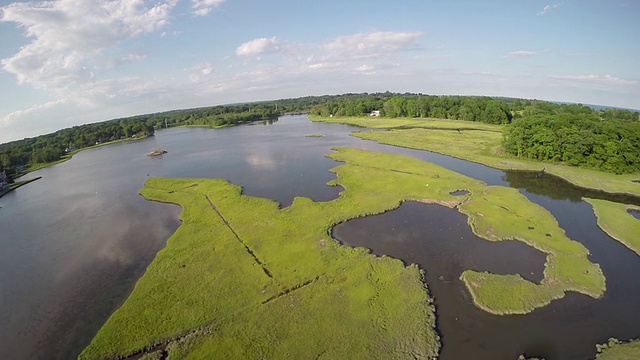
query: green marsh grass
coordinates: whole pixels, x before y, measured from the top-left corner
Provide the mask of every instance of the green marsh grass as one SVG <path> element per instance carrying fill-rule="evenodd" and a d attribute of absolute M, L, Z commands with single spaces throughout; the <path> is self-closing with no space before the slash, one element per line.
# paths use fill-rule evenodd
<path fill-rule="evenodd" d="M 600 344 L 596 346 L 598 352 L 596 358 L 598 360 L 635 360 L 640 359 L 640 340 L 634 340 L 627 342 L 623 342 L 613 338 L 606 343 L 601 345 Z"/>
<path fill-rule="evenodd" d="M 566 237 L 549 213 L 510 189 L 488 187 L 483 183 L 433 164 L 406 157 L 353 149 L 338 149 L 327 157 L 343 163 L 332 170 L 338 177 L 329 184 L 344 188 L 337 200 L 317 202 L 301 197 L 295 198 L 291 206 L 281 209 L 275 201 L 242 195 L 241 188 L 223 180 L 199 179 L 149 179 L 140 193 L 147 199 L 182 205 L 182 225 L 150 265 L 127 301 L 111 317 L 81 355 L 81 359 L 115 358 L 151 349 L 158 344 L 165 346 L 171 358 L 309 358 L 323 356 L 330 358 L 434 358 L 438 355 L 439 339 L 435 330 L 434 308 L 423 280 L 423 272 L 415 265 L 404 266 L 400 260 L 374 256 L 367 249 L 343 246 L 330 237 L 330 229 L 337 224 L 357 217 L 380 213 L 397 208 L 404 201 L 419 201 L 460 208 L 467 215 L 475 232 L 491 241 L 515 238 L 548 253 L 545 277 L 553 276 L 553 299 L 568 291 L 579 291 L 596 297 L 604 291 L 604 278 L 597 265 L 588 262 L 586 249 Z M 521 297 L 548 299 L 549 285 L 516 283 L 518 291 L 511 285 L 499 286 L 470 272 L 467 277 L 475 282 L 469 288 L 478 307 L 497 313 L 526 312 L 543 305 L 540 301 L 529 300 L 519 308 L 511 304 Z M 513 275 L 492 275 L 491 279 L 508 283 Z M 505 214 L 511 222 L 507 228 L 496 220 Z M 469 191 L 464 197 L 455 197 L 449 193 L 461 189 Z M 552 232 L 556 245 L 548 244 L 544 232 Z M 592 270 L 586 276 L 570 276 L 584 268 Z M 513 215 L 506 215 L 501 208 L 507 203 Z M 511 297 L 508 306 L 495 301 Z M 535 231 L 526 228 L 532 221 L 537 225 Z M 484 203 L 481 212 L 473 207 Z M 520 230 L 525 227 L 527 238 Z"/>
<path fill-rule="evenodd" d="M 369 128 L 391 130 L 380 132 L 355 132 L 353 136 L 390 145 L 431 151 L 486 165 L 498 169 L 539 171 L 544 168 L 546 172 L 564 179 L 577 186 L 595 189 L 613 193 L 621 193 L 640 195 L 640 183 L 634 181 L 640 181 L 640 174 L 628 174 L 620 175 L 594 170 L 557 164 L 540 162 L 513 157 L 504 154 L 501 148 L 503 126 L 458 120 L 363 117 L 343 117 L 323 118 L 311 115 L 311 120 L 332 123 L 344 123 Z"/>
<path fill-rule="evenodd" d="M 629 210 L 640 211 L 640 207 L 603 200 L 585 198 L 584 200 L 592 206 L 597 219 L 598 226 L 613 238 L 619 241 L 640 256 L 640 219 L 636 219 L 633 215 L 629 214 Z"/>

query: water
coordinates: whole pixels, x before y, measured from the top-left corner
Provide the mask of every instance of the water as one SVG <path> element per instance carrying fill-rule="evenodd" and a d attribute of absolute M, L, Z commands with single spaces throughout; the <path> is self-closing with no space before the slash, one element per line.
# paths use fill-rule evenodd
<path fill-rule="evenodd" d="M 30 174 L 44 177 L 0 199 L 0 346 L 4 358 L 17 359 L 45 358 L 50 359 L 72 358 L 78 354 L 108 317 L 126 298 L 145 269 L 178 226 L 180 209 L 176 206 L 147 202 L 137 194 L 148 177 L 224 178 L 243 187 L 245 194 L 273 199 L 286 206 L 297 196 L 306 196 L 320 202 L 336 198 L 341 189 L 325 185 L 335 176 L 327 170 L 339 165 L 324 156 L 334 147 L 350 147 L 408 155 L 438 164 L 493 185 L 507 186 L 520 178 L 484 166 L 432 153 L 391 147 L 350 137 L 349 133 L 357 129 L 344 125 L 313 123 L 303 116 L 287 116 L 277 122 L 215 130 L 189 128 L 165 130 L 148 139 L 111 145 L 81 152 L 68 162 Z M 531 260 L 510 261 L 492 256 L 493 248 L 478 255 L 477 263 L 463 262 L 458 267 L 476 265 L 488 269 L 517 271 L 534 280 L 541 275 L 540 255 L 517 243 L 501 244 L 494 250 L 503 254 L 529 254 Z M 606 276 L 622 276 L 618 271 L 626 266 L 637 273 L 638 266 L 633 257 L 624 257 L 629 251 L 600 232 L 596 237 L 587 241 L 596 261 L 602 261 Z M 490 334 L 501 334 L 497 326 L 478 329 L 473 327 L 465 328 L 460 336 L 473 339 L 483 346 L 497 346 L 503 342 Z M 592 213 L 579 202 L 562 200 L 563 207 L 556 211 L 572 213 L 594 226 L 595 220 Z M 618 323 L 595 317 L 590 326 L 606 327 L 607 336 L 626 337 Z M 447 328 L 445 305 L 437 303 L 444 342 L 443 354 L 451 348 L 446 344 L 455 336 Z M 547 328 L 545 322 L 525 319 L 517 328 L 534 327 L 571 332 L 574 325 Z M 608 285 L 626 290 L 633 279 L 608 279 Z M 580 234 L 582 225 L 569 219 L 560 221 L 562 226 Z M 153 147 L 168 149 L 168 155 L 152 158 L 144 156 Z M 625 298 L 619 302 L 620 309 L 640 312 Z M 452 282 L 452 289 L 465 296 L 464 289 Z M 429 285 L 437 299 L 446 298 L 437 294 L 437 285 Z M 323 138 L 304 137 L 316 133 L 325 134 Z M 572 309 L 573 303 L 564 300 L 559 302 Z M 544 203 L 552 198 L 540 196 L 537 201 Z M 514 344 L 526 351 L 526 343 Z M 586 349 L 592 353 L 594 342 Z M 620 263 L 604 266 L 607 261 Z M 633 292 L 628 299 L 637 299 Z M 634 336 L 640 334 L 636 325 Z"/>
<path fill-rule="evenodd" d="M 543 197 L 536 197 L 541 202 L 545 202 L 555 212 L 564 212 L 559 221 L 563 228 L 571 227 L 567 234 L 585 244 L 592 253 L 591 260 L 600 263 L 607 280 L 607 293 L 599 300 L 575 293 L 569 293 L 562 299 L 526 315 L 497 316 L 476 308 L 459 277 L 464 270 L 488 271 L 499 274 L 519 274 L 531 281 L 540 282 L 546 256 L 536 250 L 516 241 L 493 243 L 475 237 L 466 222 L 466 217 L 455 210 L 436 205 L 408 202 L 398 209 L 381 215 L 355 219 L 339 225 L 333 229 L 334 237 L 347 245 L 366 247 L 379 255 L 385 254 L 401 259 L 406 263 L 415 263 L 426 270 L 426 279 L 437 308 L 437 324 L 443 343 L 440 359 L 516 359 L 521 354 L 543 357 L 549 360 L 560 359 L 593 359 L 595 355 L 595 344 L 605 342 L 610 336 L 623 339 L 636 338 L 640 332 L 640 282 L 634 274 L 640 269 L 640 258 L 620 244 L 610 239 L 596 226 L 592 210 L 588 205 L 579 206 L 569 201 L 547 200 Z"/>

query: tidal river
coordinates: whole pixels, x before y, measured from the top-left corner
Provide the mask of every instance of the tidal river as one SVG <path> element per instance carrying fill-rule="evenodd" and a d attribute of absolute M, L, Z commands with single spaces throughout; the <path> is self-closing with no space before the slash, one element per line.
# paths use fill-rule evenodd
<path fill-rule="evenodd" d="M 598 229 L 590 207 L 579 200 L 583 192 L 553 179 L 524 173 L 507 173 L 433 153 L 391 147 L 349 137 L 349 132 L 361 130 L 344 125 L 313 123 L 304 116 L 285 116 L 274 122 L 214 130 L 189 128 L 158 131 L 154 137 L 83 151 L 68 162 L 27 175 L 43 178 L 0 198 L 0 348 L 4 359 L 64 359 L 76 357 L 110 315 L 124 301 L 147 266 L 179 225 L 179 207 L 147 202 L 137 193 L 149 177 L 223 178 L 244 187 L 244 194 L 275 199 L 285 207 L 297 196 L 306 196 L 320 202 L 336 198 L 340 190 L 325 185 L 335 176 L 327 170 L 339 165 L 323 156 L 333 147 L 350 147 L 408 155 L 435 163 L 493 185 L 516 186 L 532 200 L 550 210 L 570 237 L 583 243 L 602 267 L 607 280 L 607 294 L 600 301 L 572 293 L 549 306 L 524 316 L 494 316 L 475 309 L 457 277 L 467 268 L 520 274 L 532 280 L 540 279 L 545 257 L 531 249 L 518 243 L 490 244 L 471 235 L 464 217 L 452 210 L 419 204 L 408 203 L 384 215 L 350 221 L 335 228 L 334 235 L 346 244 L 368 247 L 378 254 L 386 254 L 423 267 L 438 310 L 438 328 L 443 340 L 442 359 L 472 358 L 477 359 L 517 358 L 520 352 L 555 359 L 586 359 L 595 354 L 595 344 L 613 336 L 625 339 L 640 336 L 640 283 L 636 275 L 640 267 L 640 258 Z M 169 153 L 153 158 L 144 156 L 153 147 L 165 148 Z M 326 135 L 320 139 L 304 136 L 317 133 Z"/>

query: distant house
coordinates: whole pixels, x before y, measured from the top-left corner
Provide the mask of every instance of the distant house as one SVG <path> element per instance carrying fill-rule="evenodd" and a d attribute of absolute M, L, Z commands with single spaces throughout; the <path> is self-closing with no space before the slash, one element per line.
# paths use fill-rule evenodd
<path fill-rule="evenodd" d="M 380 111 L 376 110 L 372 111 L 369 115 L 370 116 L 380 116 Z"/>
<path fill-rule="evenodd" d="M 66 147 L 65 152 L 69 153 L 67 152 L 71 152 L 77 150 L 77 147 L 76 146 L 72 146 L 67 148 Z"/>

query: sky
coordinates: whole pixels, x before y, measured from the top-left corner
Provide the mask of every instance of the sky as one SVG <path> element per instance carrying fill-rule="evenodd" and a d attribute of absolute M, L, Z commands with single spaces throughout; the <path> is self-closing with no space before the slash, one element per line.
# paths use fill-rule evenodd
<path fill-rule="evenodd" d="M 503 96 L 640 109 L 640 0 L 425 0 L 369 1 L 235 0 L 68 0 L 16 2 L 0 0 L 0 143 L 31 137 L 76 125 L 153 112 L 243 102 L 281 99 L 315 95 L 389 91 L 444 95 Z"/>

